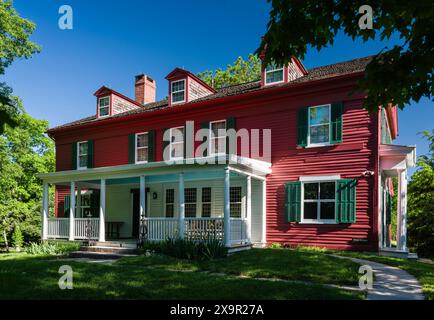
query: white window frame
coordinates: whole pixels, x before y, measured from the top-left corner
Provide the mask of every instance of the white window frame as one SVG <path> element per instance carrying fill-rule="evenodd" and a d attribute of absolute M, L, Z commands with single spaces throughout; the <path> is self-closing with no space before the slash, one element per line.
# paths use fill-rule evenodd
<path fill-rule="evenodd" d="M 184 145 L 185 141 L 184 140 L 185 134 L 185 130 L 184 126 L 182 126 L 178 127 L 170 128 L 170 134 L 169 151 L 170 151 L 169 155 L 169 159 L 175 161 L 179 160 L 183 160 L 185 156 L 184 153 Z M 172 130 L 176 129 L 180 129 L 181 127 L 184 131 L 184 133 L 182 142 L 177 142 L 172 142 L 172 136 L 173 138 L 172 131 Z M 172 146 L 177 144 L 181 144 L 182 143 L 183 147 L 183 155 L 180 157 L 172 157 Z"/>
<path fill-rule="evenodd" d="M 109 94 L 108 96 L 100 97 L 98 99 L 98 117 L 106 117 L 110 116 L 110 110 L 111 98 Z M 104 106 L 103 108 L 108 108 L 108 114 L 106 115 L 101 115 L 101 106 L 100 101 L 103 99 L 105 99 L 108 98 L 108 106 Z"/>
<path fill-rule="evenodd" d="M 146 149 L 147 155 L 148 157 L 149 155 L 149 136 L 148 132 L 141 132 L 135 134 L 135 163 L 137 164 L 146 163 L 149 161 L 138 161 L 138 149 Z M 138 137 L 139 135 L 143 135 L 146 134 L 148 138 L 148 142 L 147 146 L 143 147 L 138 147 Z"/>
<path fill-rule="evenodd" d="M 82 189 L 80 197 L 81 201 L 80 206 L 80 217 L 83 218 L 87 218 L 87 216 L 83 214 L 86 209 L 91 209 L 91 197 L 93 193 L 93 190 L 90 190 L 84 191 Z M 88 205 L 83 205 L 84 199 L 88 197 L 89 203 Z"/>
<path fill-rule="evenodd" d="M 200 204 L 198 197 L 199 194 L 198 189 L 197 187 L 187 187 L 185 188 L 184 189 L 184 194 L 185 218 L 196 218 L 198 217 L 200 212 L 199 212 L 198 208 L 199 202 Z M 195 202 L 187 202 L 187 198 L 185 194 L 185 191 L 188 189 L 193 189 L 195 190 L 196 200 Z M 187 216 L 187 204 L 191 204 L 190 205 L 194 204 L 195 208 L 195 216 L 193 217 Z"/>
<path fill-rule="evenodd" d="M 184 103 L 186 100 L 186 79 L 182 79 L 180 80 L 172 81 L 170 85 L 171 87 L 171 104 L 175 104 Z M 184 93 L 184 97 L 183 100 L 174 102 L 173 99 L 173 94 L 176 93 L 180 93 L 178 92 L 182 92 Z M 173 84 L 174 84 L 179 82 L 183 82 L 184 84 L 184 89 L 182 90 L 173 91 Z"/>
<path fill-rule="evenodd" d="M 324 176 L 325 177 L 318 176 L 316 180 L 308 178 L 303 178 L 305 179 L 300 178 L 301 184 L 301 223 L 308 224 L 336 224 L 336 190 L 335 193 L 335 200 L 327 199 L 304 199 L 304 187 L 305 183 L 318 183 L 318 193 L 320 196 L 320 184 L 326 182 L 333 182 L 335 185 L 335 191 L 336 189 L 336 181 L 341 178 L 338 176 L 328 176 L 330 177 Z M 335 219 L 320 219 L 320 205 L 322 202 L 327 203 L 335 203 Z M 306 202 L 317 203 L 317 219 L 304 219 L 304 203 Z"/>
<path fill-rule="evenodd" d="M 308 110 L 308 115 L 307 120 L 308 126 L 307 145 L 307 147 L 315 147 L 330 146 L 331 144 L 330 142 L 331 138 L 331 104 L 321 104 L 323 105 L 318 105 L 309 107 Z M 310 112 L 311 108 L 316 108 L 318 107 L 328 107 L 329 113 L 329 119 L 328 123 L 329 127 L 329 138 L 328 142 L 318 143 L 311 143 L 310 141 L 311 137 L 310 132 L 311 125 L 310 124 Z M 318 126 L 325 125 L 325 123 L 321 123 L 323 124 L 313 125 L 314 126 Z"/>
<path fill-rule="evenodd" d="M 213 140 L 219 139 L 223 138 L 221 136 L 213 137 L 213 133 L 212 126 L 213 123 L 217 123 L 224 122 L 225 124 L 225 131 L 227 128 L 227 124 L 226 120 L 218 120 L 214 121 L 211 121 L 209 124 L 209 146 L 208 144 L 209 151 L 209 155 L 211 156 L 215 156 L 226 155 L 226 147 L 227 149 L 226 143 L 227 143 L 226 139 L 226 135 L 224 136 L 225 146 L 225 150 L 224 152 L 216 153 L 213 152 L 214 150 L 212 143 L 213 143 Z"/>
<path fill-rule="evenodd" d="M 273 85 L 277 84 L 282 83 L 284 82 L 285 78 L 284 66 L 283 66 L 270 70 L 266 70 L 266 68 L 264 68 L 264 84 L 265 86 L 269 85 Z M 282 80 L 273 82 L 267 83 L 267 77 L 268 73 L 275 72 L 277 71 L 281 71 L 282 73 Z"/>
<path fill-rule="evenodd" d="M 164 217 L 169 219 L 171 218 L 175 218 L 176 216 L 176 209 L 175 211 L 176 205 L 176 191 L 174 187 L 168 187 L 164 189 L 164 195 L 163 193 L 164 201 Z M 173 202 L 167 202 L 167 190 L 173 190 Z M 167 217 L 167 206 L 168 204 L 173 206 L 173 217 Z"/>
<path fill-rule="evenodd" d="M 205 186 L 201 186 L 203 187 L 200 187 L 200 198 L 198 198 L 198 200 L 200 199 L 200 217 L 203 217 L 203 205 L 205 204 L 209 204 L 210 208 L 210 216 L 208 217 L 212 217 L 212 199 L 213 201 L 212 192 L 212 187 Z M 211 197 L 209 202 L 204 202 L 203 199 L 203 191 L 205 188 L 209 188 L 210 190 L 210 197 Z"/>
<path fill-rule="evenodd" d="M 230 209 L 230 220 L 231 219 L 243 219 L 245 218 L 245 214 L 243 202 L 244 202 L 243 199 L 244 198 L 243 193 L 243 187 L 238 185 L 237 185 L 230 186 L 230 189 L 235 188 L 239 188 L 241 193 L 240 195 L 241 197 L 239 202 L 235 202 L 229 201 L 229 205 L 231 209 L 231 207 L 232 204 L 240 204 L 240 217 L 232 217 L 231 213 L 232 213 Z"/>
<path fill-rule="evenodd" d="M 80 144 L 84 144 L 84 143 L 88 144 L 88 141 L 81 141 L 77 142 L 77 169 L 79 170 L 83 170 L 88 168 L 88 164 L 86 159 L 86 165 L 85 167 L 81 167 L 80 164 L 80 156 L 88 156 L 88 153 L 81 155 L 80 152 Z M 90 150 L 86 151 L 89 152 L 89 151 Z"/>

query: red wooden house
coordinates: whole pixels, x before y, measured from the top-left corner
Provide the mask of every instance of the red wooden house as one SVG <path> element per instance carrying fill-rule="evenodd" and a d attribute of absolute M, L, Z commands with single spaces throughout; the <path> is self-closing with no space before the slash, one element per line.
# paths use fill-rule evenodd
<path fill-rule="evenodd" d="M 155 102 L 156 83 L 146 75 L 135 76 L 135 100 L 106 87 L 97 90 L 95 115 L 50 129 L 48 133 L 56 142 L 56 172 L 40 175 L 44 182 L 43 238 L 63 238 L 71 240 L 91 238 L 103 242 L 110 238 L 136 238 L 142 233 L 147 239 L 156 241 L 175 236 L 196 239 L 219 238 L 228 246 L 243 244 L 270 244 L 276 242 L 292 245 L 315 245 L 329 248 L 378 251 L 391 249 L 390 232 L 391 214 L 398 214 L 397 251 L 406 252 L 406 169 L 415 162 L 415 148 L 391 144 L 398 134 L 397 111 L 391 105 L 372 115 L 362 108 L 364 93 L 351 93 L 358 80 L 364 76 L 365 68 L 371 58 L 367 57 L 307 70 L 296 57 L 286 66 L 263 67 L 261 80 L 219 89 L 212 88 L 190 72 L 177 68 L 168 74 L 169 87 L 168 100 Z M 391 179 L 397 175 L 399 182 L 398 212 L 390 212 Z M 48 185 L 56 185 L 55 217 L 48 217 Z"/>

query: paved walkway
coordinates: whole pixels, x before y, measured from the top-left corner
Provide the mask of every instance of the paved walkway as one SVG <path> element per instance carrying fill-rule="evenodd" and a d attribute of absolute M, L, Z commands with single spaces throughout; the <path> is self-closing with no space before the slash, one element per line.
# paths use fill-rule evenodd
<path fill-rule="evenodd" d="M 401 269 L 383 264 L 362 259 L 333 255 L 334 257 L 351 260 L 362 265 L 367 265 L 371 266 L 375 274 L 374 278 L 373 289 L 368 290 L 367 300 L 423 300 L 424 298 L 421 285 L 418 282 L 416 278 L 405 271 Z"/>

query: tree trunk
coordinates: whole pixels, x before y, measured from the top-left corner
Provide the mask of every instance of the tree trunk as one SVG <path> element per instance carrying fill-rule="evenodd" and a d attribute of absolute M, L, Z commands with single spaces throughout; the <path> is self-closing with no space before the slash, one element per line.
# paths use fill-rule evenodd
<path fill-rule="evenodd" d="M 3 230 L 3 235 L 6 248 L 7 252 L 9 252 L 9 247 L 8 242 L 7 235 L 5 230 Z"/>

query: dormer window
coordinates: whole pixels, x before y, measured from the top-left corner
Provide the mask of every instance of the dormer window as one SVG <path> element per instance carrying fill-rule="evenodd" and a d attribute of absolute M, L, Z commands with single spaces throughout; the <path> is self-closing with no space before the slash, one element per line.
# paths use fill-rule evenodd
<path fill-rule="evenodd" d="M 269 64 L 265 69 L 265 85 L 275 84 L 284 82 L 284 67 L 282 66 L 277 66 L 274 64 Z"/>
<path fill-rule="evenodd" d="M 102 97 L 98 99 L 98 103 L 99 117 L 109 116 L 110 114 L 110 96 L 105 96 L 107 97 Z"/>
<path fill-rule="evenodd" d="M 183 80 L 172 81 L 171 84 L 171 102 L 172 104 L 185 102 L 185 79 L 181 79 Z"/>

